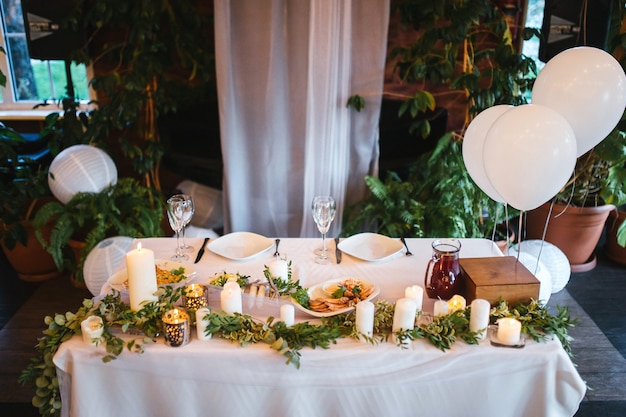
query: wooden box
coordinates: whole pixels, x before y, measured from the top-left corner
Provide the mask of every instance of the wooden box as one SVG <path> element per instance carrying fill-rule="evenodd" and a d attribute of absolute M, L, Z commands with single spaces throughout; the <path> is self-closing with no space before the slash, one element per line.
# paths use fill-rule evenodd
<path fill-rule="evenodd" d="M 488 300 L 492 305 L 497 303 L 500 298 L 512 305 L 522 302 L 527 303 L 532 299 L 539 299 L 540 282 L 515 256 L 504 256 L 502 257 L 472 258 L 461 258 L 459 262 L 465 274 L 466 299 L 470 302 L 474 299 L 479 298 Z"/>

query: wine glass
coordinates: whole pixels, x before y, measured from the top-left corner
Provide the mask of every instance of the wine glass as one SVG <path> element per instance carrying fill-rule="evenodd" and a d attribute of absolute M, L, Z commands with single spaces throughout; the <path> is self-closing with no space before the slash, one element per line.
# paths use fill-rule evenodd
<path fill-rule="evenodd" d="M 180 241 L 180 233 L 183 227 L 184 221 L 183 222 L 184 214 L 183 216 L 184 211 L 185 201 L 182 197 L 172 196 L 167 201 L 167 214 L 169 223 L 171 227 L 176 234 L 176 252 L 171 258 L 171 260 L 177 261 L 189 259 L 188 255 L 184 254 L 181 250 Z"/>
<path fill-rule="evenodd" d="M 193 197 L 188 194 L 176 194 L 172 197 L 180 198 L 184 201 L 183 210 L 183 225 L 181 231 L 182 236 L 181 251 L 186 252 L 193 252 L 194 248 L 186 243 L 185 237 L 185 233 L 186 227 L 190 222 L 193 216 L 195 211 L 195 207 Z"/>
<path fill-rule="evenodd" d="M 336 203 L 333 197 L 329 196 L 316 196 L 313 201 L 312 206 L 312 212 L 314 220 L 322 236 L 322 249 L 320 254 L 315 259 L 316 263 L 323 264 L 329 263 L 325 241 L 326 234 L 328 231 L 336 213 Z"/>

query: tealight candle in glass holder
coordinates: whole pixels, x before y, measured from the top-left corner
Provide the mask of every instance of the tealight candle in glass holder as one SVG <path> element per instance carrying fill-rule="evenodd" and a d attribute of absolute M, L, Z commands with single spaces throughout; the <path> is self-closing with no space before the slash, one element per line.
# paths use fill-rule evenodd
<path fill-rule="evenodd" d="M 102 337 L 103 329 L 103 321 L 101 317 L 95 316 L 90 316 L 81 322 L 81 329 L 83 340 L 86 344 L 93 346 L 97 346 L 100 342 Z"/>
<path fill-rule="evenodd" d="M 190 338 L 190 318 L 188 314 L 184 309 L 174 308 L 163 314 L 162 319 L 163 323 L 165 340 L 167 345 L 174 347 L 182 346 L 188 343 Z"/>
<path fill-rule="evenodd" d="M 208 292 L 207 287 L 201 284 L 193 284 L 185 287 L 183 293 L 183 304 L 187 309 L 195 311 L 199 309 L 208 305 Z"/>

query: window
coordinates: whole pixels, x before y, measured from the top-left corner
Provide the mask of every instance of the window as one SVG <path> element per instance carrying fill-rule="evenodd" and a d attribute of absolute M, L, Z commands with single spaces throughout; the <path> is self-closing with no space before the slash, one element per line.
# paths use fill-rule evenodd
<path fill-rule="evenodd" d="M 2 30 L 0 34 L 0 44 L 4 47 L 6 54 L 0 54 L 0 68 L 7 78 L 6 87 L 1 90 L 0 101 L 0 110 L 22 110 L 31 109 L 36 105 L 45 101 L 55 103 L 67 94 L 68 79 L 65 61 L 61 60 L 46 60 L 30 59 L 22 9 L 21 0 L 1 0 Z M 79 100 L 88 100 L 89 96 L 87 68 L 83 65 L 77 65 L 73 63 L 69 67 L 75 96 Z"/>
<path fill-rule="evenodd" d="M 525 26 L 538 29 L 541 29 L 544 15 L 544 8 L 545 0 L 529 0 L 527 7 L 526 22 Z M 539 40 L 536 36 L 524 42 L 522 51 L 525 55 L 534 59 L 537 65 L 539 71 L 545 64 L 539 60 Z"/>

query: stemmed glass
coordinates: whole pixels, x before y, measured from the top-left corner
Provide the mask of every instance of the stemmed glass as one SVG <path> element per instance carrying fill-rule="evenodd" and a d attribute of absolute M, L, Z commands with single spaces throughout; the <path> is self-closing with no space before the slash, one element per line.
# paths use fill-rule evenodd
<path fill-rule="evenodd" d="M 194 214 L 195 210 L 193 197 L 188 194 L 175 194 L 172 198 L 174 197 L 182 199 L 184 201 L 183 210 L 183 225 L 181 230 L 182 234 L 182 243 L 180 247 L 181 251 L 186 252 L 193 252 L 194 248 L 186 243 L 185 237 L 185 233 L 186 227 L 190 222 Z"/>
<path fill-rule="evenodd" d="M 183 227 L 184 221 L 184 212 L 185 200 L 178 196 L 172 196 L 167 201 L 167 214 L 169 223 L 171 227 L 176 234 L 176 252 L 171 258 L 171 260 L 177 261 L 189 259 L 188 255 L 184 254 L 181 249 L 180 242 L 180 233 Z"/>
<path fill-rule="evenodd" d="M 325 241 L 326 233 L 327 233 L 336 214 L 336 203 L 333 197 L 329 196 L 316 196 L 313 201 L 312 206 L 312 212 L 314 220 L 322 236 L 322 249 L 320 254 L 315 259 L 316 263 L 321 264 L 325 264 L 329 263 Z"/>

